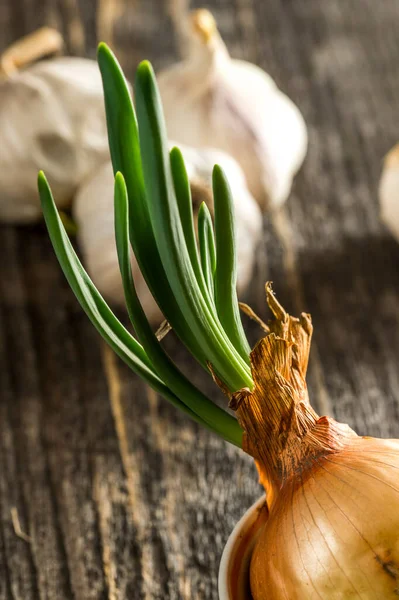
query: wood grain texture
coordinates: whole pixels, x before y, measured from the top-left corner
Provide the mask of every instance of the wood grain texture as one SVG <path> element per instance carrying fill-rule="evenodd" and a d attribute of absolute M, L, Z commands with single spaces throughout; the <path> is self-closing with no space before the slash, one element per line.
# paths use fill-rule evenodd
<path fill-rule="evenodd" d="M 217 568 L 224 544 L 237 519 L 261 492 L 251 460 L 183 417 L 139 381 L 103 345 L 78 306 L 59 269 L 43 226 L 23 228 L 0 228 L 0 600 L 217 600 Z M 253 285 L 246 301 L 266 320 L 263 283 L 270 278 L 287 310 L 312 312 L 316 332 L 309 373 L 310 392 L 315 408 L 347 422 L 361 433 L 399 438 L 399 247 L 383 229 L 378 220 L 377 187 L 383 156 L 399 137 L 397 122 L 399 4 L 394 0 L 354 0 L 345 3 L 338 0 L 208 0 L 233 55 L 260 63 L 300 107 L 308 124 L 310 136 L 309 154 L 286 207 L 277 215 L 266 217 Z M 139 59 L 149 58 L 158 69 L 175 60 L 181 39 L 175 9 L 183 0 L 6 0 L 0 3 L 0 42 L 2 46 L 45 23 L 61 28 L 71 54 L 93 56 L 99 37 L 111 42 L 130 78 Z M 202 372 L 189 360 L 172 336 L 167 336 L 168 349 L 193 380 L 204 385 Z M 28 541 L 16 535 L 11 512 L 15 511 Z M 259 334 L 255 324 L 246 322 L 253 340 Z M 204 386 L 212 394 L 213 384 L 208 381 Z"/>

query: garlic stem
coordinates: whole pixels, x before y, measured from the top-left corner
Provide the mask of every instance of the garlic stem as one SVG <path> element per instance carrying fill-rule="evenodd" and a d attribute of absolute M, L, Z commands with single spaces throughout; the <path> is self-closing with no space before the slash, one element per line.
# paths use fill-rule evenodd
<path fill-rule="evenodd" d="M 28 35 L 22 38 L 8 47 L 0 57 L 0 76 L 9 77 L 31 63 L 46 55 L 55 53 L 62 50 L 64 43 L 62 36 L 57 30 L 49 27 L 43 27 Z"/>
<path fill-rule="evenodd" d="M 211 40 L 216 33 L 217 29 L 216 22 L 213 16 L 208 10 L 204 9 L 198 9 L 191 14 L 191 22 L 193 29 L 200 37 L 203 43 L 206 44 Z"/>

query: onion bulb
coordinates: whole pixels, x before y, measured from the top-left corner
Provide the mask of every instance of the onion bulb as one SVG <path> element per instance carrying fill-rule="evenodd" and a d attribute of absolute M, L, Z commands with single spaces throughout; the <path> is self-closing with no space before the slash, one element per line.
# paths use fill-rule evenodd
<path fill-rule="evenodd" d="M 310 406 L 306 388 L 305 377 L 312 330 L 309 315 L 302 315 L 300 320 L 289 317 L 277 302 L 268 285 L 268 301 L 276 319 L 270 323 L 270 333 L 258 343 L 251 355 L 252 370 L 255 386 L 252 392 L 244 390 L 233 395 L 231 402 L 245 431 L 244 447 L 255 459 L 266 494 L 268 518 L 261 532 L 252 556 L 250 573 L 251 589 L 254 600 L 309 600 L 313 599 L 336 600 L 351 598 L 391 600 L 399 596 L 399 441 L 356 436 L 353 430 L 329 417 L 319 417 Z"/>

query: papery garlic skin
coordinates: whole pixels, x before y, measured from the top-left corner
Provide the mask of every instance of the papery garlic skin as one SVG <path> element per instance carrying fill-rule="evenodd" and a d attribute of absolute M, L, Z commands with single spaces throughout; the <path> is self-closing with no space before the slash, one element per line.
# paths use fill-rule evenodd
<path fill-rule="evenodd" d="M 36 184 L 37 173 L 41 168 L 45 171 L 54 192 L 58 207 L 68 207 L 80 183 L 109 157 L 102 84 L 96 61 L 71 57 L 63 57 L 43 61 L 0 81 L 0 125 L 1 131 L 0 166 L 0 222 L 29 223 L 40 219 L 42 215 Z"/>
<path fill-rule="evenodd" d="M 251 563 L 251 589 L 254 600 L 279 600 L 287 598 L 291 600 L 341 600 L 345 599 L 386 600 L 398 598 L 399 592 L 399 441 L 356 437 L 345 449 L 324 459 L 309 472 L 304 471 L 298 482 L 293 479 L 284 486 L 277 498 L 255 548 Z"/>
<path fill-rule="evenodd" d="M 186 60 L 160 73 L 157 77 L 169 135 L 178 142 L 199 148 L 212 147 L 225 151 L 235 158 L 244 171 L 250 191 L 263 208 L 278 207 L 286 200 L 290 192 L 293 178 L 303 162 L 307 149 L 307 129 L 303 118 L 298 108 L 276 85 L 269 75 L 255 65 L 244 61 L 231 59 L 225 45 L 217 31 L 212 15 L 207 10 L 194 11 L 191 20 L 191 53 Z"/>
<path fill-rule="evenodd" d="M 384 159 L 384 164 L 379 186 L 380 215 L 382 221 L 395 238 L 399 241 L 399 144 L 391 149 Z"/>
<path fill-rule="evenodd" d="M 73 204 L 73 215 L 78 227 L 78 242 L 83 254 L 83 261 L 93 281 L 105 298 L 115 304 L 123 306 L 125 302 L 116 249 L 114 229 L 114 209 L 113 205 L 114 183 L 112 167 L 110 162 L 106 162 L 78 191 Z M 255 258 L 255 250 L 261 236 L 262 228 L 262 216 L 258 206 L 246 187 L 244 176 L 240 168 L 234 160 L 220 151 L 208 150 L 199 151 L 179 145 L 184 157 L 193 195 L 194 213 L 199 207 L 199 203 L 203 201 L 212 202 L 211 189 L 212 172 L 214 164 L 220 164 L 224 169 L 232 189 L 235 207 L 238 254 L 237 266 L 238 292 L 242 293 L 250 282 Z M 145 283 L 134 257 L 132 255 L 132 268 L 139 296 L 150 322 L 155 325 L 160 323 L 162 316 Z"/>

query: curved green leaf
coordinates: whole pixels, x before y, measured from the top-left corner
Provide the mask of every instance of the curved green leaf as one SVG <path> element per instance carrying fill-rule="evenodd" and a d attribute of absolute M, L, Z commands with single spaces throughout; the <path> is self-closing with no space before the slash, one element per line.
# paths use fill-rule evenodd
<path fill-rule="evenodd" d="M 228 182 L 223 171 L 220 166 L 215 165 L 213 172 L 213 180 L 216 250 L 215 295 L 216 308 L 221 322 L 231 341 L 249 365 L 250 348 L 242 326 L 236 290 L 237 280 L 236 254 L 235 247 L 235 230 L 233 200 Z"/>
<path fill-rule="evenodd" d="M 214 300 L 214 277 L 216 266 L 216 254 L 212 220 L 209 210 L 204 201 L 200 207 L 198 214 L 198 235 L 202 270 L 208 290 Z"/>
<path fill-rule="evenodd" d="M 182 222 L 183 232 L 192 267 L 199 286 L 205 298 L 208 296 L 207 290 L 201 269 L 196 241 L 194 225 L 192 201 L 190 184 L 185 166 L 183 155 L 178 147 L 174 147 L 170 152 L 170 161 L 175 193 L 181 222 Z"/>

